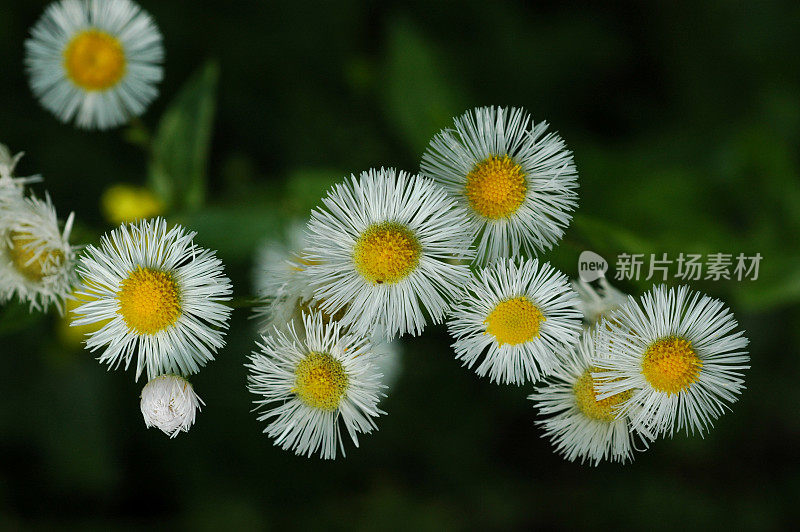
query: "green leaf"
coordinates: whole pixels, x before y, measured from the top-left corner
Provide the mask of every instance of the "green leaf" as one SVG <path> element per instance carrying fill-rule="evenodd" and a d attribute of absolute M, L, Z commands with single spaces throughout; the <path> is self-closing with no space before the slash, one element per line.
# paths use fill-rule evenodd
<path fill-rule="evenodd" d="M 153 140 L 149 172 L 149 184 L 154 191 L 170 208 L 180 210 L 193 210 L 201 206 L 205 198 L 207 164 L 215 110 L 219 69 L 216 61 L 209 61 L 189 79 L 162 117 Z"/>
<path fill-rule="evenodd" d="M 200 245 L 218 251 L 220 257 L 227 262 L 249 263 L 255 250 L 266 240 L 280 237 L 281 215 L 277 202 L 261 198 L 253 203 L 244 204 L 240 201 L 214 205 L 197 212 L 174 217 L 169 220 L 178 223 L 189 229 L 197 232 L 196 242 Z"/>
<path fill-rule="evenodd" d="M 582 241 L 593 251 L 640 253 L 652 253 L 656 251 L 654 244 L 627 229 L 587 215 L 576 214 L 573 221 L 573 226 L 582 237 Z"/>
<path fill-rule="evenodd" d="M 4 306 L 0 306 L 0 336 L 16 333 L 29 328 L 42 319 L 43 314 L 39 312 L 33 312 L 29 310 L 28 306 L 17 302 L 13 301 L 8 303 Z"/>
<path fill-rule="evenodd" d="M 436 57 L 431 46 L 410 22 L 400 19 L 389 28 L 387 65 L 385 73 L 385 90 L 380 93 L 384 99 L 384 108 L 392 124 L 399 129 L 411 149 L 419 153 L 423 151 L 432 137 L 442 128 L 451 125 L 453 117 L 462 113 L 465 109 L 458 96 L 462 92 L 452 85 L 452 77 L 447 75 L 445 68 L 445 62 Z"/>
<path fill-rule="evenodd" d="M 800 300 L 800 269 L 798 265 L 800 258 L 796 253 L 787 253 L 781 257 L 780 252 L 767 252 L 762 253 L 764 258 L 761 263 L 759 276 L 758 280 L 744 280 L 737 283 L 737 289 L 734 294 L 738 304 L 752 312 L 764 312 L 783 306 L 796 305 Z"/>
<path fill-rule="evenodd" d="M 309 216 L 311 210 L 321 204 L 321 200 L 329 191 L 333 185 L 345 179 L 346 173 L 342 171 L 322 168 L 309 168 L 294 170 L 288 177 L 286 185 L 286 201 L 285 210 L 305 219 Z"/>

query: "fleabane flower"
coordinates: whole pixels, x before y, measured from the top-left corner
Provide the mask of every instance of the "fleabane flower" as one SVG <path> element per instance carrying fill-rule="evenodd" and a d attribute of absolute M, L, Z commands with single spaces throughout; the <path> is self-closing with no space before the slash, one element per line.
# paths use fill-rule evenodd
<path fill-rule="evenodd" d="M 535 392 L 527 398 L 534 402 L 541 418 L 536 422 L 544 428 L 546 438 L 550 439 L 556 451 L 570 461 L 588 462 L 594 466 L 605 460 L 624 463 L 633 458 L 632 436 L 627 417 L 618 415 L 617 411 L 620 405 L 632 395 L 632 390 L 627 390 L 601 400 L 597 400 L 597 393 L 592 375 L 597 372 L 594 331 L 584 331 L 579 343 Z"/>
<path fill-rule="evenodd" d="M 379 338 L 373 338 L 372 343 L 375 353 L 374 360 L 374 364 L 381 376 L 381 381 L 388 389 L 392 389 L 403 373 L 403 353 L 402 340 L 397 339 L 393 340 L 387 340 Z"/>
<path fill-rule="evenodd" d="M 292 324 L 302 324 L 302 316 L 313 313 L 319 314 L 323 325 L 340 321 L 347 307 L 341 309 L 332 315 L 325 311 L 323 304 L 311 296 L 306 295 L 301 287 L 291 282 L 292 289 L 285 291 L 282 296 L 263 307 L 256 309 L 259 320 L 259 334 L 269 334 L 275 329 L 288 332 Z M 368 336 L 373 347 L 375 365 L 383 376 L 382 381 L 387 387 L 391 387 L 396 381 L 402 371 L 401 349 L 400 340 L 387 340 L 382 331 Z M 296 327 L 296 334 L 302 339 L 305 333 L 305 327 Z M 342 327 L 341 332 L 347 332 L 348 327 Z"/>
<path fill-rule="evenodd" d="M 266 296 L 262 297 L 260 306 L 255 308 L 255 316 L 258 320 L 258 329 L 260 334 L 269 334 L 276 329 L 288 332 L 293 324 L 302 324 L 303 315 L 318 314 L 323 325 L 340 321 L 347 307 L 340 309 L 332 315 L 325 311 L 323 303 L 314 298 L 299 273 L 308 265 L 301 254 L 284 252 L 276 247 L 270 247 L 271 263 L 274 267 L 275 277 L 281 278 L 281 274 L 286 274 L 286 281 L 277 291 L 273 289 L 265 293 L 278 294 L 273 297 Z M 394 384 L 402 371 L 401 350 L 400 340 L 387 340 L 382 331 L 368 336 L 372 344 L 374 355 L 373 361 L 379 372 L 383 375 L 382 381 L 388 388 Z M 305 334 L 305 327 L 296 327 L 296 333 L 302 341 Z M 347 328 L 342 326 L 341 333 L 347 332 Z"/>
<path fill-rule="evenodd" d="M 140 408 L 147 428 L 156 427 L 172 439 L 181 432 L 187 432 L 195 422 L 196 414 L 204 404 L 188 381 L 178 375 L 161 375 L 149 381 L 142 390 L 141 395 Z"/>
<path fill-rule="evenodd" d="M 12 177 L 17 164 L 24 154 L 21 152 L 13 155 L 6 145 L 0 143 L 0 178 L 8 177 Z"/>
<path fill-rule="evenodd" d="M 103 350 L 98 360 L 115 368 L 123 364 L 126 370 L 136 356 L 136 379 L 146 368 L 148 379 L 167 373 L 186 375 L 198 372 L 224 344 L 223 338 L 232 308 L 222 303 L 230 299 L 232 287 L 215 252 L 201 248 L 192 242 L 196 232 L 188 232 L 179 225 L 169 229 L 164 218 L 123 225 L 103 237 L 99 248 L 90 244 L 81 258 L 78 269 L 82 283 L 77 295 L 85 301 L 75 311 L 74 327 L 109 320 L 107 324 L 87 338 L 86 345 L 92 351 Z"/>
<path fill-rule="evenodd" d="M 432 139 L 422 159 L 421 172 L 445 188 L 448 194 L 457 201 L 458 209 L 468 216 L 471 230 L 477 238 L 477 261 L 484 264 L 495 258 L 515 257 L 524 254 L 530 255 L 549 249 L 562 237 L 577 204 L 577 173 L 571 153 L 556 133 L 547 133 L 548 124 L 544 122 L 534 123 L 522 108 L 484 107 L 469 111 L 454 120 L 454 129 L 444 129 Z"/>
<path fill-rule="evenodd" d="M 309 311 L 308 307 L 313 303 L 313 291 L 302 274 L 309 264 L 305 251 L 307 240 L 305 232 L 305 224 L 296 223 L 289 226 L 286 232 L 286 241 L 270 241 L 261 246 L 257 253 L 253 273 L 253 284 L 259 302 L 253 311 L 259 332 L 264 334 L 272 330 L 273 326 L 282 327 L 294 317 L 299 318 L 301 311 Z"/>
<path fill-rule="evenodd" d="M 70 214 L 62 228 L 50 198 L 46 196 L 44 201 L 34 197 L 25 198 L 14 195 L 0 202 L 0 303 L 15 298 L 28 303 L 31 309 L 45 311 L 52 305 L 62 313 L 64 302 L 76 281 L 75 267 L 75 252 L 69 241 L 75 214 Z"/>
<path fill-rule="evenodd" d="M 535 258 L 520 263 L 514 259 L 507 259 L 480 270 L 468 284 L 460 300 L 454 305 L 447 328 L 456 341 L 453 345 L 457 358 L 470 368 L 477 364 L 476 373 L 480 376 L 489 375 L 491 382 L 523 384 L 527 381 L 536 381 L 553 371 L 561 363 L 560 353 L 578 343 L 581 329 L 581 314 L 577 309 L 578 301 L 565 275 L 554 269 L 548 263 L 540 264 Z"/>
<path fill-rule="evenodd" d="M 470 245 L 472 237 L 465 215 L 454 210 L 454 201 L 430 180 L 392 169 L 372 169 L 335 186 L 323 201 L 324 207 L 313 211 L 308 227 L 308 263 L 304 275 L 326 312 L 333 315 L 342 310 L 341 323 L 359 335 L 382 331 L 388 339 L 406 333 L 419 334 L 426 325 L 426 314 L 434 324 L 441 321 L 451 300 L 455 297 L 469 278 L 469 267 L 462 262 L 474 257 Z"/>
<path fill-rule="evenodd" d="M 738 325 L 729 309 L 720 301 L 690 290 L 685 286 L 671 288 L 661 285 L 644 294 L 638 302 L 634 298 L 598 325 L 598 373 L 593 374 L 599 399 L 603 399 L 633 389 L 633 393 L 620 407 L 620 413 L 629 415 L 634 429 L 657 436 L 683 429 L 701 434 L 712 426 L 712 422 L 735 402 L 744 387 L 742 371 L 749 368 L 749 357 L 745 349 L 748 342 L 741 331 L 734 332 Z"/>
<path fill-rule="evenodd" d="M 342 424 L 353 442 L 358 447 L 358 433 L 368 433 L 377 428 L 373 419 L 384 413 L 378 407 L 379 400 L 384 396 L 380 376 L 374 363 L 375 352 L 370 342 L 362 337 L 343 333 L 339 322 L 324 324 L 319 313 L 305 314 L 299 325 L 305 332 L 298 334 L 295 323 L 291 323 L 286 331 L 277 329 L 269 336 L 262 336 L 259 349 L 250 356 L 248 379 L 248 389 L 259 397 L 254 401 L 259 412 L 258 420 L 269 422 L 264 432 L 285 450 L 293 450 L 296 454 L 311 456 L 318 453 L 323 459 L 334 459 L 339 451 L 344 455 L 345 451 L 341 428 Z"/>
<path fill-rule="evenodd" d="M 158 93 L 156 86 L 163 74 L 161 65 L 164 55 L 161 35 L 152 18 L 137 5 L 129 0 L 63 0 L 50 4 L 31 30 L 31 36 L 25 43 L 26 53 L 25 62 L 28 70 L 31 89 L 43 106 L 64 122 L 74 121 L 79 128 L 106 129 L 120 125 L 141 114 Z"/>
<path fill-rule="evenodd" d="M 572 281 L 573 288 L 579 297 L 579 308 L 584 317 L 584 324 L 588 327 L 595 325 L 602 317 L 608 315 L 628 302 L 628 295 L 617 289 L 608 282 L 605 277 L 601 277 L 597 282 L 597 287 L 581 279 L 576 281 Z"/>
<path fill-rule="evenodd" d="M 15 169 L 17 164 L 24 154 L 22 151 L 14 155 L 4 144 L 0 144 L 0 210 L 12 209 L 14 203 L 20 201 L 24 196 L 24 188 L 27 184 L 41 180 L 40 176 L 21 177 L 15 176 Z"/>

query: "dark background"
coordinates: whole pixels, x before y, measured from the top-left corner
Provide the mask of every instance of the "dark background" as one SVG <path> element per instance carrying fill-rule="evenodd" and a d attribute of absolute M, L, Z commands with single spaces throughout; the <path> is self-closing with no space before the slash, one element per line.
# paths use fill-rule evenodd
<path fill-rule="evenodd" d="M 158 20 L 168 57 L 160 96 L 142 119 L 152 129 L 188 77 L 209 58 L 217 58 L 221 72 L 208 171 L 208 199 L 201 208 L 171 213 L 170 218 L 198 231 L 198 243 L 218 249 L 239 296 L 248 297 L 254 250 L 262 240 L 279 237 L 283 225 L 308 213 L 328 186 L 348 173 L 383 165 L 415 170 L 429 138 L 467 108 L 489 104 L 525 106 L 537 120 L 547 119 L 573 149 L 580 176 L 580 207 L 562 245 L 544 257 L 574 277 L 579 251 L 590 248 L 613 262 L 618 253 L 760 253 L 764 256 L 758 281 L 698 281 L 692 286 L 728 302 L 751 340 L 752 365 L 743 397 L 705 438 L 680 436 L 657 442 L 630 465 L 581 466 L 561 460 L 541 437 L 528 396 L 532 387 L 497 386 L 482 380 L 456 362 L 442 327 L 429 327 L 421 338 L 403 338 L 403 373 L 385 403 L 379 430 L 335 462 L 301 458 L 272 446 L 252 412 L 242 365 L 255 340 L 247 310 L 236 310 L 225 350 L 191 382 L 207 404 L 191 431 L 172 440 L 144 425 L 138 407 L 139 384 L 130 372 L 108 372 L 88 353 L 64 338 L 57 313 L 31 315 L 14 303 L 0 308 L 0 528 L 177 526 L 204 529 L 293 528 L 482 529 L 615 527 L 777 529 L 795 524 L 800 490 L 797 462 L 800 427 L 797 402 L 800 330 L 800 188 L 798 184 L 800 125 L 800 4 L 774 2 L 559 3 L 341 2 L 153 1 L 140 2 Z M 63 217 L 72 209 L 80 220 L 74 243 L 88 243 L 110 227 L 100 213 L 98 197 L 112 183 L 145 184 L 148 158 L 124 131 L 88 133 L 60 123 L 40 108 L 28 89 L 22 61 L 25 34 L 44 9 L 44 1 L 0 1 L 0 142 L 27 153 L 18 170 L 23 175 L 39 173 Z M 617 285 L 635 295 L 651 286 L 645 280 Z"/>

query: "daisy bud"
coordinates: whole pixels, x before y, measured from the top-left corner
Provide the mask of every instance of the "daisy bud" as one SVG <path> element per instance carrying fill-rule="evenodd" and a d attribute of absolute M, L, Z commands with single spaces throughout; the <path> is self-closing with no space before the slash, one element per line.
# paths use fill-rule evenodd
<path fill-rule="evenodd" d="M 151 380 L 142 390 L 140 407 L 147 427 L 156 427 L 173 439 L 180 432 L 188 432 L 189 428 L 194 424 L 196 413 L 204 403 L 194 391 L 192 385 L 184 378 L 174 375 L 162 375 Z"/>

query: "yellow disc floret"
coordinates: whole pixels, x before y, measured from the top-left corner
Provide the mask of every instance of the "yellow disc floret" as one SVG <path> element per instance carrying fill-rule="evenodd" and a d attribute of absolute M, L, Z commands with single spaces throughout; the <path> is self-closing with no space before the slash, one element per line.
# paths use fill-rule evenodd
<path fill-rule="evenodd" d="M 504 344 L 515 345 L 527 342 L 539 336 L 541 324 L 546 320 L 541 310 L 525 297 L 523 296 L 505 300 L 496 305 L 484 322 L 486 326 L 485 334 L 493 334 L 500 346 Z"/>
<path fill-rule="evenodd" d="M 126 59 L 123 47 L 119 40 L 106 32 L 95 29 L 90 29 L 81 32 L 74 36 L 64 51 L 64 66 L 67 76 L 78 86 L 89 91 L 100 91 L 108 89 L 116 85 L 124 75 L 126 70 Z"/>
<path fill-rule="evenodd" d="M 476 164 L 466 177 L 465 193 L 472 209 L 485 218 L 494 219 L 499 219 L 507 217 L 516 212 L 525 199 L 528 188 L 524 173 L 520 165 L 515 163 L 508 155 L 500 156 L 493 155 Z"/>
<path fill-rule="evenodd" d="M 119 313 L 131 331 L 141 335 L 152 335 L 174 324 L 181 314 L 180 297 L 178 287 L 171 273 L 137 267 L 122 283 L 117 296 L 119 304 Z"/>
<path fill-rule="evenodd" d="M 10 243 L 9 250 L 10 258 L 16 270 L 29 281 L 39 282 L 61 263 L 63 256 L 61 250 L 52 250 L 36 243 L 36 238 L 29 233 L 12 231 L 9 236 Z"/>
<path fill-rule="evenodd" d="M 642 366 L 642 372 L 652 387 L 658 391 L 671 394 L 686 390 L 697 380 L 703 364 L 697 354 L 692 347 L 691 342 L 683 338 L 672 336 L 657 341 L 650 345 L 644 355 Z"/>
<path fill-rule="evenodd" d="M 298 365 L 295 371 L 295 384 L 292 390 L 304 403 L 311 407 L 329 411 L 336 410 L 345 394 L 348 384 L 348 377 L 342 364 L 328 353 L 311 352 Z"/>
<path fill-rule="evenodd" d="M 406 227 L 397 223 L 387 222 L 371 226 L 361 234 L 355 245 L 354 258 L 356 269 L 365 279 L 374 284 L 386 283 L 391 284 L 396 283 L 408 276 L 418 266 L 421 252 L 421 246 L 415 235 Z"/>
<path fill-rule="evenodd" d="M 616 411 L 618 407 L 630 398 L 633 392 L 631 389 L 614 395 L 601 400 L 596 400 L 596 391 L 594 385 L 594 381 L 591 374 L 599 370 L 596 368 L 590 368 L 584 372 L 582 376 L 576 381 L 573 387 L 576 403 L 580 411 L 587 417 L 593 420 L 608 422 L 610 423 L 616 419 Z"/>

